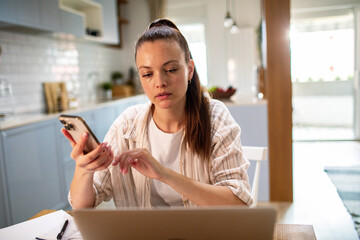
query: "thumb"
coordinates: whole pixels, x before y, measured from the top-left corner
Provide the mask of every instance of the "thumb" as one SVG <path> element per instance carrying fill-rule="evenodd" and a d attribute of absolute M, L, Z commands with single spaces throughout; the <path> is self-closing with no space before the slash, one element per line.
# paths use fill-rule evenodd
<path fill-rule="evenodd" d="M 78 154 L 82 154 L 84 150 L 84 148 L 85 146 L 89 135 L 88 132 L 84 131 L 81 136 L 81 137 L 74 147 L 74 151 Z"/>

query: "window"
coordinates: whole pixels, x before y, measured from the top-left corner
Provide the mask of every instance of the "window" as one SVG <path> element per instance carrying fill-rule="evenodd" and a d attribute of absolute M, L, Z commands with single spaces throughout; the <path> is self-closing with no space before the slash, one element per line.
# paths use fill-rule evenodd
<path fill-rule="evenodd" d="M 200 23 L 193 23 L 187 24 L 178 25 L 178 27 L 188 42 L 191 53 L 202 85 L 206 87 L 208 83 L 207 72 L 207 59 L 206 50 L 205 33 L 205 29 L 204 24 Z"/>

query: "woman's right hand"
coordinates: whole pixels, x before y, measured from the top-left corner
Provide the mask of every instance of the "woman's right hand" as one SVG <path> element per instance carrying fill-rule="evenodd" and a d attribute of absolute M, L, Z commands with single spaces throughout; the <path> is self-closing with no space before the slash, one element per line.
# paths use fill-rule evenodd
<path fill-rule="evenodd" d="M 84 171 L 89 172 L 93 172 L 103 170 L 107 168 L 112 162 L 113 158 L 113 153 L 111 149 L 111 146 L 107 146 L 107 143 L 102 143 L 89 153 L 85 154 L 83 153 L 86 142 L 88 138 L 88 133 L 86 132 L 83 133 L 81 138 L 77 144 L 72 137 L 66 129 L 62 128 L 62 132 L 64 136 L 68 139 L 73 149 L 70 156 L 74 159 L 76 163 L 76 167 Z"/>

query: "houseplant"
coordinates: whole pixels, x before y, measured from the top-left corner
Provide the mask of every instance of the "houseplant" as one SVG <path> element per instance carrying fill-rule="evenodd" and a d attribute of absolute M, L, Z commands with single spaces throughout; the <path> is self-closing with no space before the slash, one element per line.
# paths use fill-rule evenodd
<path fill-rule="evenodd" d="M 111 99 L 112 97 L 112 92 L 113 84 L 110 82 L 103 82 L 102 84 L 101 82 L 101 87 L 103 91 L 103 97 L 106 99 Z"/>
<path fill-rule="evenodd" d="M 111 77 L 113 84 L 118 85 L 120 85 L 124 83 L 123 81 L 123 77 L 124 77 L 122 72 L 116 71 L 117 72 L 113 72 L 111 76 Z"/>

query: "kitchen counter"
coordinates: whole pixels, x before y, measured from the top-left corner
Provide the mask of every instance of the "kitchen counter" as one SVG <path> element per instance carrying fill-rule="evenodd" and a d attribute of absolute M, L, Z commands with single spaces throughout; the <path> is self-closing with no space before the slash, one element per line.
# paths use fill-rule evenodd
<path fill-rule="evenodd" d="M 264 99 L 249 99 L 243 100 L 225 99 L 221 99 L 221 100 L 225 105 L 229 106 L 238 105 L 247 106 L 262 105 L 266 105 L 267 103 L 268 102 Z"/>
<path fill-rule="evenodd" d="M 146 95 L 140 94 L 142 95 L 138 95 L 130 97 L 122 98 L 107 100 L 99 100 L 91 102 L 87 102 L 86 104 L 83 104 L 77 108 L 61 112 L 53 113 L 33 112 L 25 113 L 21 113 L 7 116 L 3 118 L 0 118 L 0 131 L 22 126 L 29 124 L 48 120 L 57 118 L 61 114 L 74 114 L 85 111 L 92 110 L 102 107 L 113 105 L 126 101 L 140 99 L 147 99 Z"/>
<path fill-rule="evenodd" d="M 147 99 L 146 95 L 143 94 L 135 96 L 115 99 L 107 100 L 99 100 L 91 102 L 86 102 L 86 104 L 81 104 L 78 108 L 61 112 L 53 113 L 36 112 L 22 113 L 7 116 L 3 118 L 0 118 L 0 131 L 9 129 L 29 124 L 48 120 L 57 118 L 61 114 L 77 114 L 75 113 L 91 110 L 98 108 L 112 105 L 120 103 L 124 101 L 139 99 Z M 267 104 L 266 100 L 252 100 L 234 101 L 225 99 L 220 101 L 224 102 L 228 107 L 239 105 L 244 106 L 263 105 Z"/>

